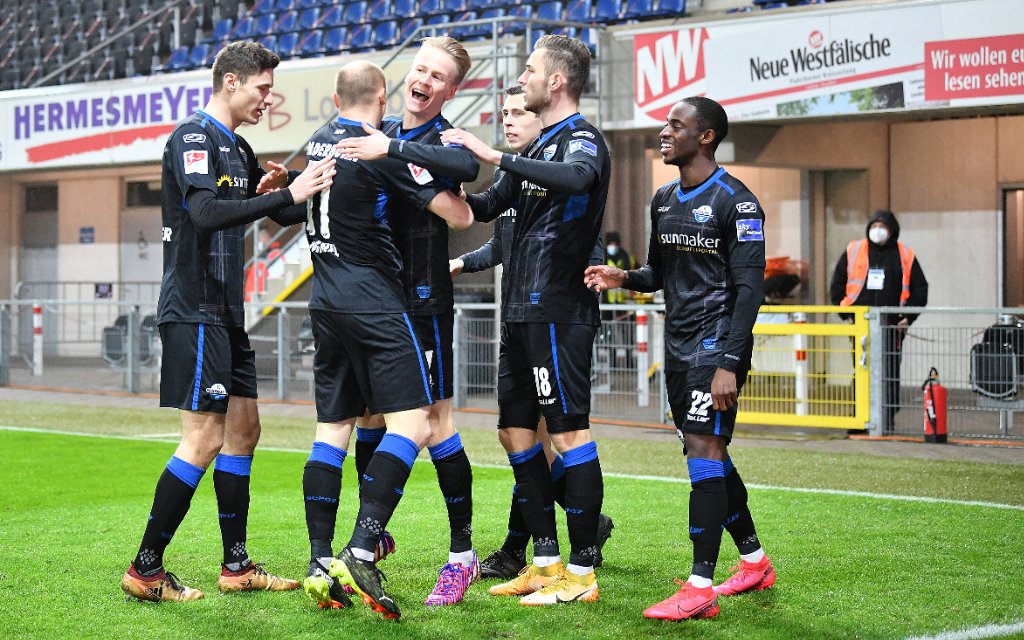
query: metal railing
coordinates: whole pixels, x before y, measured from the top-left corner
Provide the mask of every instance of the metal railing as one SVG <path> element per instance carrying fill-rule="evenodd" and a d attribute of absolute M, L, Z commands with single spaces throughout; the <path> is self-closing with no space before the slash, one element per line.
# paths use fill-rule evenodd
<path fill-rule="evenodd" d="M 996 441 L 1024 440 L 1024 421 L 1014 419 L 1024 408 L 1024 322 L 1005 320 L 1015 309 L 764 307 L 755 326 L 752 369 L 740 397 L 739 423 L 808 428 L 862 429 L 872 434 L 922 438 L 923 412 L 921 384 L 934 366 L 949 394 L 947 426 L 950 438 Z M 159 389 L 160 345 L 152 317 L 156 307 L 151 301 L 0 300 L 0 384 L 115 391 L 155 392 Z M 594 344 L 592 375 L 592 416 L 629 424 L 667 426 L 672 424 L 664 383 L 663 305 L 602 305 L 603 323 Z M 313 341 L 306 303 L 273 303 L 274 312 L 248 334 L 256 354 L 261 397 L 311 402 Z M 500 318 L 493 303 L 456 305 L 454 399 L 457 408 L 495 410 Z M 895 337 L 902 332 L 891 320 L 895 314 L 922 314 L 902 337 L 900 367 L 895 367 Z M 73 317 L 106 318 L 92 322 L 67 321 Z M 842 322 L 839 313 L 853 313 L 853 323 Z M 42 322 L 39 332 L 33 330 L 33 318 Z M 12 339 L 26 331 L 31 340 Z M 47 311 L 33 316 L 34 306 Z"/>

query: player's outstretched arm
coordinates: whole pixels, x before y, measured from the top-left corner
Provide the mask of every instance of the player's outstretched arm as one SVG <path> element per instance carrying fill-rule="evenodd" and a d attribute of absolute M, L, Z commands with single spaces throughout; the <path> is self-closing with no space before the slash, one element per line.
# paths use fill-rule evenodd
<path fill-rule="evenodd" d="M 363 128 L 369 135 L 348 137 L 338 142 L 337 146 L 343 158 L 370 161 L 389 157 L 412 163 L 427 170 L 460 182 L 472 182 L 476 180 L 479 172 L 479 163 L 473 155 L 460 147 L 447 147 L 389 138 L 380 131 L 364 123 Z"/>
<path fill-rule="evenodd" d="M 584 273 L 584 281 L 587 287 L 596 293 L 598 293 L 615 288 L 623 287 L 628 277 L 626 272 L 619 268 L 605 264 L 589 266 Z"/>
<path fill-rule="evenodd" d="M 429 210 L 446 221 L 450 229 L 463 230 L 469 228 L 473 222 L 473 214 L 467 202 L 448 190 L 442 190 L 435 195 L 428 205 Z"/>
<path fill-rule="evenodd" d="M 492 148 L 474 135 L 462 129 L 454 128 L 446 130 L 441 133 L 442 142 L 449 145 L 460 145 L 468 150 L 481 161 L 494 165 L 498 165 L 501 160 L 503 153 L 497 150 Z"/>
<path fill-rule="evenodd" d="M 459 272 L 473 273 L 482 271 L 496 266 L 501 263 L 502 254 L 499 224 L 495 224 L 492 236 L 487 242 L 480 247 L 457 258 L 460 263 Z"/>

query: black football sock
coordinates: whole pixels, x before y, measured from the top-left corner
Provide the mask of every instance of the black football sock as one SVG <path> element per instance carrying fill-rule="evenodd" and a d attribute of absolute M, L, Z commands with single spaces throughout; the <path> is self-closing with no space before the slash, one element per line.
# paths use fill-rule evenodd
<path fill-rule="evenodd" d="M 451 539 L 450 544 L 450 553 L 460 553 L 472 550 L 472 469 L 459 435 L 457 432 L 445 441 L 428 449 L 438 475 L 438 481 L 448 512 Z"/>
<path fill-rule="evenodd" d="M 336 520 L 342 483 L 342 468 L 347 452 L 322 441 L 314 441 L 310 455 L 304 468 L 303 479 L 303 492 L 307 530 L 310 543 L 311 559 L 333 556 L 332 540 L 335 532 Z"/>
<path fill-rule="evenodd" d="M 525 562 L 527 545 L 530 539 L 530 535 L 517 496 L 518 485 L 514 485 L 513 489 L 508 521 L 508 531 L 501 549 L 511 556 Z"/>
<path fill-rule="evenodd" d="M 565 508 L 566 490 L 565 467 L 564 459 L 561 455 L 556 455 L 551 464 L 551 470 L 555 502 L 564 509 Z"/>
<path fill-rule="evenodd" d="M 535 557 L 555 557 L 560 555 L 555 522 L 553 488 L 550 471 L 540 443 L 525 451 L 507 454 L 516 480 L 516 493 L 523 516 L 533 539 Z"/>
<path fill-rule="evenodd" d="M 761 548 L 761 544 L 756 533 L 755 526 L 747 502 L 747 490 L 738 472 L 733 465 L 731 459 L 727 459 L 724 466 L 725 482 L 728 498 L 728 507 L 725 527 L 735 542 L 740 554 L 749 554 Z"/>
<path fill-rule="evenodd" d="M 721 542 L 722 526 L 728 508 L 723 466 L 722 461 L 690 457 L 687 461 L 691 484 L 691 490 L 689 498 L 689 535 L 693 545 L 693 563 L 692 574 L 709 579 L 713 579 Z"/>
<path fill-rule="evenodd" d="M 163 566 L 163 555 L 166 548 L 187 512 L 192 498 L 205 470 L 172 455 L 157 483 L 154 499 L 149 518 L 137 555 L 132 563 L 137 572 L 145 576 L 156 574 Z"/>
<path fill-rule="evenodd" d="M 596 543 L 598 523 L 604 495 L 602 473 L 597 451 L 597 442 L 589 442 L 564 452 L 565 476 L 565 513 L 570 542 L 569 564 L 581 568 L 593 567 L 597 551 Z"/>
<path fill-rule="evenodd" d="M 223 556 L 223 564 L 229 571 L 238 571 L 246 567 L 251 563 L 246 548 L 247 522 L 250 499 L 249 488 L 253 456 L 236 456 L 220 454 L 215 459 L 213 478 L 218 510 L 218 517 L 222 536 Z"/>
<path fill-rule="evenodd" d="M 355 463 L 357 482 L 361 488 L 362 480 L 371 459 L 386 432 L 386 428 L 372 428 L 356 427 Z"/>
<path fill-rule="evenodd" d="M 382 439 L 364 474 L 360 494 L 360 506 L 352 536 L 349 545 L 360 559 L 367 560 L 372 558 L 381 532 L 385 529 L 399 502 L 419 449 L 413 441 L 399 434 L 387 433 Z"/>

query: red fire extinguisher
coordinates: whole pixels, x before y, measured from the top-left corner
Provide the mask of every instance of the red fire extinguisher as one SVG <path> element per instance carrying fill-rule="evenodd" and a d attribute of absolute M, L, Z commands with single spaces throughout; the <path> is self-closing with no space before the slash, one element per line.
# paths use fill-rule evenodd
<path fill-rule="evenodd" d="M 947 443 L 947 389 L 939 383 L 939 375 L 937 369 L 933 367 L 930 371 L 928 379 L 922 385 L 924 405 L 924 436 L 925 442 L 934 443 Z"/>

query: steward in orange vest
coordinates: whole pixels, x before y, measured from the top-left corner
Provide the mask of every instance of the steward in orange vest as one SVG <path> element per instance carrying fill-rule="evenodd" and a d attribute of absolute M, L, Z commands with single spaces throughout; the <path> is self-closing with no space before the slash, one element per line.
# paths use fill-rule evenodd
<path fill-rule="evenodd" d="M 887 210 L 877 210 L 867 224 L 866 238 L 850 242 L 846 250 L 837 263 L 830 287 L 831 300 L 834 305 L 849 306 L 854 304 L 868 306 L 923 306 L 927 304 L 928 284 L 913 250 L 899 241 L 900 226 L 892 212 Z M 916 318 L 916 314 L 907 316 L 888 314 L 882 319 L 885 324 L 895 324 L 904 319 L 911 324 Z"/>

